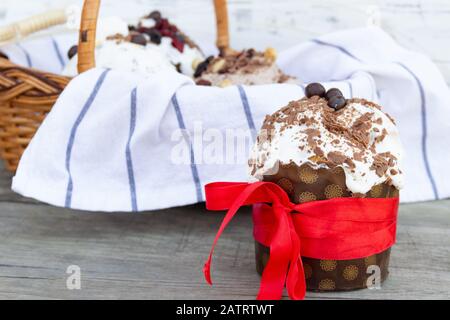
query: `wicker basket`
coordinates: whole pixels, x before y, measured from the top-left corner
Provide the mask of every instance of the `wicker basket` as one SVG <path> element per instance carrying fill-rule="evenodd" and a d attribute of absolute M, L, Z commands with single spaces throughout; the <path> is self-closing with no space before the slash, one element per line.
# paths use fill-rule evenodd
<path fill-rule="evenodd" d="M 6 169 L 13 172 L 17 169 L 20 157 L 42 122 L 70 80 L 70 78 L 16 65 L 7 60 L 0 57 L 0 156 L 5 162 Z M 95 67 L 95 36 L 100 0 L 85 0 L 82 13 L 78 49 L 78 69 L 80 73 Z M 214 0 L 217 26 L 217 46 L 222 53 L 226 52 L 229 48 L 228 23 L 227 15 L 226 0 Z M 40 26 L 33 25 L 36 31 L 53 24 L 44 21 Z"/>

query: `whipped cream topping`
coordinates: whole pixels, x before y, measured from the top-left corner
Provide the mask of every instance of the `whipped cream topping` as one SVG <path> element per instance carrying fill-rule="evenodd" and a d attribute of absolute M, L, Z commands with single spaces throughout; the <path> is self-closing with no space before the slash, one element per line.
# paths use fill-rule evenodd
<path fill-rule="evenodd" d="M 222 73 L 215 73 L 209 72 L 202 75 L 201 79 L 208 81 L 214 86 L 220 86 L 227 82 L 234 85 L 257 85 L 279 83 L 292 83 L 296 82 L 293 78 L 287 77 L 283 74 L 276 64 L 272 64 L 270 65 L 266 65 L 255 68 L 251 73 L 236 71 L 238 72 Z"/>
<path fill-rule="evenodd" d="M 200 61 L 204 59 L 204 57 L 200 50 L 196 47 L 192 47 L 188 45 L 184 46 L 183 52 L 181 52 L 172 46 L 170 38 L 162 37 L 160 45 L 153 45 L 156 47 L 162 52 L 171 63 L 178 66 L 180 72 L 188 76 L 192 77 L 194 73 L 195 62 Z"/>
<path fill-rule="evenodd" d="M 109 36 L 119 34 L 123 35 L 127 35 L 129 31 L 128 30 L 128 25 L 125 21 L 120 18 L 116 16 L 112 16 L 108 17 L 100 18 L 97 25 L 96 34 L 96 44 L 97 46 L 102 44 L 106 41 Z"/>
<path fill-rule="evenodd" d="M 351 99 L 343 109 L 337 111 L 327 106 L 327 100 L 315 96 L 291 102 L 285 107 L 265 119 L 262 129 L 252 150 L 249 162 L 250 175 L 255 179 L 262 180 L 263 176 L 275 174 L 280 163 L 285 164 L 294 163 L 300 166 L 305 163 L 316 169 L 322 168 L 329 169 L 340 167 L 344 170 L 346 178 L 346 184 L 351 193 L 366 194 L 373 186 L 383 183 L 393 184 L 397 189 L 403 188 L 402 157 L 403 152 L 398 131 L 394 121 L 375 104 L 362 99 Z"/>
<path fill-rule="evenodd" d="M 145 76 L 157 73 L 163 70 L 170 69 L 175 70 L 175 68 L 169 61 L 164 54 L 153 45 L 144 46 L 128 42 L 117 42 L 114 40 L 107 40 L 96 48 L 96 66 L 102 68 L 109 68 L 114 70 L 118 70 L 126 72 L 133 72 Z M 77 54 L 68 62 L 62 74 L 69 76 L 73 76 L 77 75 Z"/>
<path fill-rule="evenodd" d="M 276 57 L 275 49 L 269 48 L 264 52 L 259 52 L 253 49 L 244 50 L 230 53 L 223 57 L 216 57 L 210 61 L 206 69 L 201 74 L 198 80 L 205 84 L 208 83 L 214 86 L 239 85 L 255 85 L 279 83 L 296 83 L 297 79 L 284 74 L 275 63 Z"/>
<path fill-rule="evenodd" d="M 108 17 L 99 20 L 96 37 L 96 66 L 100 67 L 139 73 L 144 74 L 150 74 L 168 67 L 177 68 L 181 73 L 193 77 L 195 62 L 205 59 L 202 53 L 196 46 L 185 45 L 182 53 L 174 47 L 170 38 L 166 37 L 162 37 L 160 45 L 148 42 L 145 46 L 131 43 L 126 39 L 129 33 L 128 24 L 118 17 Z M 77 64 L 78 56 L 74 55 L 61 74 L 68 76 L 77 76 Z M 140 25 L 144 25 L 149 28 L 155 26 L 155 19 L 144 18 L 140 20 Z M 143 34 L 148 41 L 150 41 L 149 37 Z"/>

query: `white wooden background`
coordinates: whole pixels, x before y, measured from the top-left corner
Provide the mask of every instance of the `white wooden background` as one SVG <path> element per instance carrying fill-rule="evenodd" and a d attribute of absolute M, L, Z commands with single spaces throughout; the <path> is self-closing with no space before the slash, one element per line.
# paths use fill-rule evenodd
<path fill-rule="evenodd" d="M 275 0 L 229 0 L 229 7 L 232 41 L 234 48 L 250 47 L 263 48 L 269 45 L 282 49 L 318 35 L 340 29 L 365 26 L 371 15 L 391 35 L 404 46 L 413 50 L 425 53 L 435 61 L 450 85 L 450 0 Z M 120 15 L 130 21 L 134 21 L 136 17 L 157 8 L 167 15 L 202 44 L 213 44 L 215 35 L 212 0 L 102 0 L 102 15 Z M 81 0 L 0 0 L 0 25 L 47 9 L 65 7 L 73 4 L 81 6 Z"/>

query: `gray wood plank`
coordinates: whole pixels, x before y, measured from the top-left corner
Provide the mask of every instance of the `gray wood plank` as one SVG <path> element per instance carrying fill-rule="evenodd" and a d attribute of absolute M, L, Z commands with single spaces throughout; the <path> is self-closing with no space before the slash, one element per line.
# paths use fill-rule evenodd
<path fill-rule="evenodd" d="M 12 174 L 8 172 L 4 169 L 4 164 L 2 160 L 0 160 L 0 201 L 5 200 L 11 199 L 11 195 L 12 193 L 10 189 L 11 184 Z"/>
<path fill-rule="evenodd" d="M 7 172 L 4 168 L 4 164 L 2 159 L 0 159 L 0 202 L 3 201 L 23 201 L 20 196 L 15 194 L 11 190 L 11 181 L 13 174 L 9 172 Z"/>
<path fill-rule="evenodd" d="M 4 202 L 0 204 L 0 296 L 9 299 L 128 299 L 254 299 L 259 285 L 259 278 L 255 271 L 250 211 L 244 209 L 236 217 L 220 241 L 213 264 L 213 279 L 216 283 L 212 288 L 204 282 L 201 271 L 215 233 L 223 216 L 219 213 L 206 212 L 202 204 L 139 214 L 121 213 L 114 214 L 81 212 L 41 205 Z M 341 293 L 308 293 L 309 299 L 422 299 L 427 298 L 450 299 L 450 200 L 401 206 L 398 233 L 398 242 L 392 252 L 390 277 L 380 290 L 365 290 Z M 66 285 L 66 268 L 73 264 L 81 266 L 82 277 L 81 290 L 67 290 Z"/>
<path fill-rule="evenodd" d="M 39 203 L 32 199 L 24 197 L 18 194 L 14 193 L 11 189 L 11 185 L 13 173 L 9 172 L 4 169 L 4 164 L 2 159 L 0 159 L 0 202 L 5 201 L 17 202 L 24 203 Z"/>

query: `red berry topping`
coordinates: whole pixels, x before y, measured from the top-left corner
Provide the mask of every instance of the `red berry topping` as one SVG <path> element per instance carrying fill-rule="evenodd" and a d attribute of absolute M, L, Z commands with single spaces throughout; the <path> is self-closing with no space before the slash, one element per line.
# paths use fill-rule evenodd
<path fill-rule="evenodd" d="M 164 19 L 159 20 L 155 26 L 157 29 L 162 30 L 169 29 L 170 24 L 169 23 L 167 19 L 163 18 Z"/>
<path fill-rule="evenodd" d="M 172 46 L 176 48 L 176 49 L 182 53 L 184 50 L 184 43 L 178 39 L 176 38 L 172 38 L 172 43 L 171 41 Z"/>
<path fill-rule="evenodd" d="M 171 36 L 173 35 L 171 31 L 167 29 L 164 29 L 160 30 L 161 37 L 162 36 L 169 37 L 173 37 Z"/>

